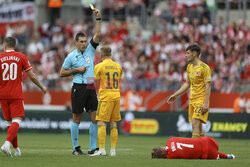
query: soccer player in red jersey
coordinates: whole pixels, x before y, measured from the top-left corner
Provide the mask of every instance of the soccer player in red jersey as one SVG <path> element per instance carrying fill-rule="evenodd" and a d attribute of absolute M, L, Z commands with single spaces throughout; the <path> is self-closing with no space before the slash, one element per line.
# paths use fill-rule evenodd
<path fill-rule="evenodd" d="M 4 52 L 0 54 L 0 75 L 1 73 L 0 82 L 0 99 L 3 116 L 7 123 L 7 137 L 5 142 L 2 146 L 0 150 L 8 156 L 12 156 L 10 148 L 10 144 L 12 144 L 15 151 L 15 156 L 21 156 L 21 152 L 18 146 L 17 137 L 18 130 L 23 117 L 25 116 L 23 102 L 24 98 L 22 88 L 22 82 L 23 70 L 27 73 L 32 82 L 40 88 L 43 93 L 46 93 L 46 89 L 39 81 L 36 75 L 33 73 L 32 68 L 27 58 L 24 54 L 14 51 L 16 44 L 16 39 L 12 37 L 8 37 L 4 39 Z"/>
<path fill-rule="evenodd" d="M 218 145 L 216 141 L 211 137 L 188 138 L 177 137 L 172 137 L 167 141 L 166 146 L 167 147 L 158 147 L 153 149 L 152 152 L 152 158 L 157 158 L 178 159 L 217 159 L 221 158 L 226 159 L 233 159 L 236 157 L 232 154 L 225 154 L 218 152 Z"/>

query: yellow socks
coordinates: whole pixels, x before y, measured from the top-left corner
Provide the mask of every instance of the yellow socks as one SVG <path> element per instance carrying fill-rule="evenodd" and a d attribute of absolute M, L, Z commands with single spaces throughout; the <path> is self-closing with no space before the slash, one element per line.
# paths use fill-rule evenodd
<path fill-rule="evenodd" d="M 105 149 L 105 145 L 106 133 L 106 126 L 104 125 L 98 125 L 98 136 L 99 148 L 101 149 Z"/>
<path fill-rule="evenodd" d="M 192 133 L 192 138 L 196 138 L 200 137 L 200 134 Z"/>
<path fill-rule="evenodd" d="M 111 141 L 111 149 L 115 149 L 116 147 L 117 142 L 118 138 L 118 132 L 117 127 L 111 127 L 111 131 L 110 135 Z"/>
<path fill-rule="evenodd" d="M 101 149 L 105 149 L 105 145 L 106 133 L 106 126 L 104 125 L 98 125 L 98 135 L 99 147 L 100 151 Z M 111 127 L 110 137 L 111 143 L 111 149 L 115 149 L 116 147 L 117 142 L 118 138 L 118 131 L 116 125 L 115 127 Z"/>
<path fill-rule="evenodd" d="M 200 137 L 204 137 L 205 135 L 205 133 L 203 131 L 201 134 L 200 132 Z"/>

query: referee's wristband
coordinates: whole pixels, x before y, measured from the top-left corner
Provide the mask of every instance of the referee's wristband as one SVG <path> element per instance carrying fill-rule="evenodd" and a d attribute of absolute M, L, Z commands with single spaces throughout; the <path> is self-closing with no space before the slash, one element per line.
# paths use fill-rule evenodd
<path fill-rule="evenodd" d="M 101 20 L 102 20 L 101 17 L 100 18 L 96 18 L 96 21 Z"/>

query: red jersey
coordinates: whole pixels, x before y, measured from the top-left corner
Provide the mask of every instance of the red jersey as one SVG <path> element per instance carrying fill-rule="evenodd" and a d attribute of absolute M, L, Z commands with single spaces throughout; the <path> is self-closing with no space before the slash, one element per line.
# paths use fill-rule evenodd
<path fill-rule="evenodd" d="M 190 138 L 172 137 L 174 138 L 170 138 L 167 142 L 166 145 L 168 148 L 167 160 L 168 159 L 216 159 L 218 154 L 218 145 L 216 141 L 213 138 L 209 137 Z"/>
<path fill-rule="evenodd" d="M 23 71 L 27 71 L 31 69 L 33 69 L 32 68 L 25 54 L 13 51 L 8 51 L 0 54 L 0 75 L 1 73 L 0 82 L 0 98 L 1 100 L 6 99 L 22 99 L 24 98 L 22 88 L 22 75 Z"/>

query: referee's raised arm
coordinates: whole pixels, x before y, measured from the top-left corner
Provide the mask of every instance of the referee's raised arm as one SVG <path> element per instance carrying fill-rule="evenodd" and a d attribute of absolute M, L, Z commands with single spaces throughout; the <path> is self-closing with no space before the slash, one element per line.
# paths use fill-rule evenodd
<path fill-rule="evenodd" d="M 96 18 L 95 32 L 94 33 L 93 42 L 97 43 L 97 45 L 100 41 L 101 31 L 101 20 L 100 11 L 98 9 L 94 8 L 93 11 L 94 14 Z"/>

